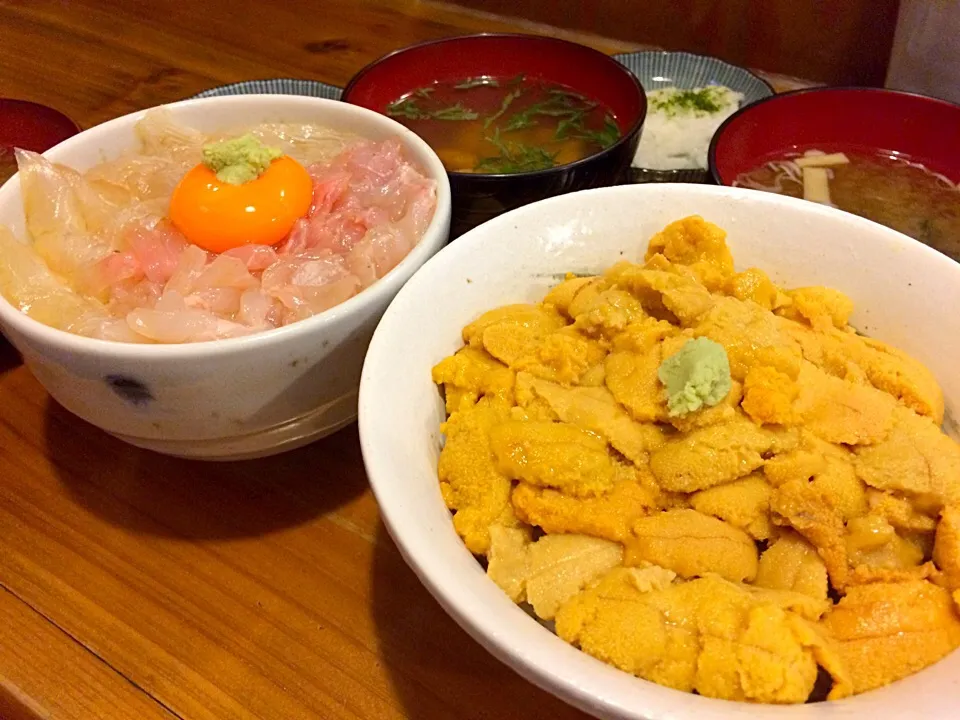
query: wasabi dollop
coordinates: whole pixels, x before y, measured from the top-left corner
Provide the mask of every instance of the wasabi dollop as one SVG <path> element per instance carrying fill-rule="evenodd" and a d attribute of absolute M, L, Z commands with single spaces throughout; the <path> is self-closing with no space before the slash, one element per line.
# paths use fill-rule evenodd
<path fill-rule="evenodd" d="M 284 154 L 279 149 L 267 146 L 249 133 L 238 138 L 206 144 L 202 150 L 203 164 L 213 171 L 221 182 L 234 185 L 240 185 L 258 178 L 269 166 L 272 161 L 279 158 Z"/>
<path fill-rule="evenodd" d="M 666 389 L 668 412 L 671 417 L 682 416 L 700 409 L 705 406 L 714 406 L 720 403 L 730 391 L 732 385 L 729 361 L 723 346 L 707 338 L 699 338 L 688 341 L 679 351 L 662 362 L 658 371 L 658 377 Z"/>

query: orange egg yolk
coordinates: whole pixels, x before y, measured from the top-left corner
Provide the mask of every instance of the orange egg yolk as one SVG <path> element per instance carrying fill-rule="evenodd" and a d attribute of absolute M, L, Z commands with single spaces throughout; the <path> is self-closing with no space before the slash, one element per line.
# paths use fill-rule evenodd
<path fill-rule="evenodd" d="M 297 220 L 308 212 L 312 199 L 312 180 L 304 167 L 288 156 L 282 156 L 272 162 L 260 176 L 248 182 L 238 185 L 221 182 L 210 168 L 201 164 L 190 170 L 181 180 L 173 192 L 170 207 L 170 220 L 188 241 L 208 251 L 218 253 L 247 244 L 274 245 L 286 237 Z"/>

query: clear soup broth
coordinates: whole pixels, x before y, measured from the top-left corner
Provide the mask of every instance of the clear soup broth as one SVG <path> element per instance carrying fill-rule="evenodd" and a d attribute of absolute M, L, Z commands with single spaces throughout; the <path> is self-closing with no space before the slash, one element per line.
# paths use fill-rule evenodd
<path fill-rule="evenodd" d="M 418 134 L 432 146 L 448 171 L 468 173 L 518 173 L 549 169 L 585 158 L 613 145 L 621 135 L 615 116 L 606 106 L 563 85 L 520 76 L 509 78 L 483 76 L 454 82 L 440 82 L 411 91 L 390 104 L 385 112 Z"/>
<path fill-rule="evenodd" d="M 850 151 L 846 148 L 819 148 L 827 152 L 844 152 L 850 163 L 829 168 L 829 190 L 832 204 L 839 208 L 885 225 L 927 244 L 955 260 L 960 261 L 960 189 L 947 178 L 903 157 L 888 153 Z M 803 177 L 794 162 L 802 153 L 797 151 L 779 156 L 748 172 L 738 176 L 733 185 L 803 198 Z"/>

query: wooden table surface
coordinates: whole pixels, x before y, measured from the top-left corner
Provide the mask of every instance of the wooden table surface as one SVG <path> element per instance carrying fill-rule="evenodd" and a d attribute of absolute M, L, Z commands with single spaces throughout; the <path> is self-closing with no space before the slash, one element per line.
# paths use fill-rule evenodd
<path fill-rule="evenodd" d="M 407 568 L 382 526 L 364 475 L 355 425 L 304 449 L 271 459 L 231 464 L 205 464 L 167 458 L 127 446 L 69 414 L 50 399 L 6 343 L 0 340 L 0 719 L 211 720 L 258 718 L 570 719 L 582 716 L 496 662 L 449 619 Z M 24 98 L 55 106 L 86 127 L 125 113 L 187 96 L 219 84 L 261 77 L 298 76 L 342 85 L 364 64 L 390 50 L 424 39 L 481 31 L 551 30 L 411 0 L 360 2 L 353 0 L 193 0 L 189 2 L 166 0 L 0 0 L 0 96 Z M 634 48 L 600 38 L 571 36 L 610 53 Z M 773 77 L 778 90 L 795 86 L 797 81 Z"/>

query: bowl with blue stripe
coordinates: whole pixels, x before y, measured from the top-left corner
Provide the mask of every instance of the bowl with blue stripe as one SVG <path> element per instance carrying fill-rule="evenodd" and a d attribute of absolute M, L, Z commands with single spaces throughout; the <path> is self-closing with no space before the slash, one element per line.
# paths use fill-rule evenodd
<path fill-rule="evenodd" d="M 714 85 L 724 86 L 745 96 L 740 108 L 774 95 L 772 87 L 763 79 L 746 69 L 726 62 L 717 58 L 684 52 L 649 51 L 613 55 L 615 59 L 630 70 L 638 79 L 646 92 L 672 87 L 689 89 Z M 702 183 L 709 182 L 708 169 L 657 170 L 633 167 L 631 174 L 632 182 L 689 182 Z"/>
<path fill-rule="evenodd" d="M 271 94 L 296 95 L 328 99 L 339 100 L 342 93 L 341 88 L 317 81 L 291 78 L 273 78 L 238 82 L 211 88 L 193 96 L 195 98 L 218 97 L 232 95 L 255 94 Z"/>

